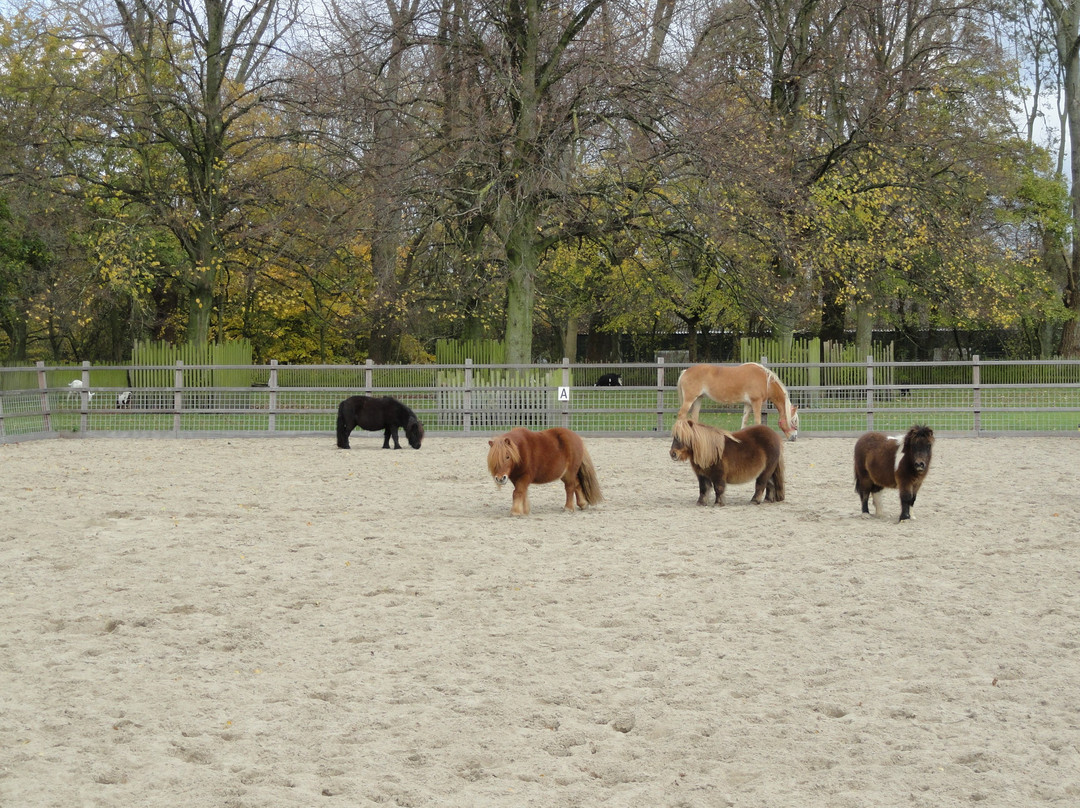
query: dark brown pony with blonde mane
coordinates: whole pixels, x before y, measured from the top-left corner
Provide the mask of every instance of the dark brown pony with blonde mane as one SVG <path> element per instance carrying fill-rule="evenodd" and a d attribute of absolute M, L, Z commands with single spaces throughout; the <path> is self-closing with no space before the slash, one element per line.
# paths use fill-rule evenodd
<path fill-rule="evenodd" d="M 509 481 L 514 484 L 511 515 L 527 515 L 531 511 L 527 493 L 530 483 L 541 484 L 561 479 L 566 491 L 565 510 L 573 512 L 576 499 L 577 507 L 584 509 L 603 500 L 593 462 L 580 437 L 570 430 L 562 428 L 534 431 L 518 427 L 490 441 L 487 462 L 489 471 L 500 488 Z"/>
<path fill-rule="evenodd" d="M 856 442 L 854 454 L 855 488 L 860 498 L 862 513 L 869 514 L 868 501 L 873 497 L 875 516 L 881 515 L 880 492 L 885 488 L 898 488 L 901 505 L 900 521 L 911 519 L 910 511 L 930 466 L 934 441 L 933 430 L 928 426 L 914 425 L 902 436 L 889 436 L 879 432 L 870 432 L 863 435 Z"/>
<path fill-rule="evenodd" d="M 677 385 L 680 397 L 680 407 L 675 420 L 687 419 L 698 421 L 702 398 L 706 396 L 721 404 L 742 404 L 743 413 L 741 425 L 744 429 L 752 415 L 754 424 L 760 424 L 762 409 L 766 401 L 771 401 L 777 409 L 780 428 L 791 441 L 797 438 L 799 427 L 798 409 L 791 402 L 787 389 L 773 371 L 756 362 L 732 366 L 705 364 L 692 365 L 681 372 Z"/>
<path fill-rule="evenodd" d="M 762 501 L 779 502 L 785 499 L 784 478 L 783 445 L 780 436 L 766 425 L 756 425 L 732 433 L 690 420 L 682 419 L 675 422 L 672 431 L 671 458 L 677 462 L 689 460 L 699 482 L 699 494 L 698 505 L 708 505 L 707 496 L 710 486 L 715 490 L 715 505 L 724 505 L 723 495 L 727 484 L 741 484 L 755 480 L 755 490 L 751 502 L 759 505 Z"/>

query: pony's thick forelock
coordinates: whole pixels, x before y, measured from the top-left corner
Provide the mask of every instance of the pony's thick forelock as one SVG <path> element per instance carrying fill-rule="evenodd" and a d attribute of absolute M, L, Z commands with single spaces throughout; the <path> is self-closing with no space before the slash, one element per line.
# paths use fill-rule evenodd
<path fill-rule="evenodd" d="M 505 457 L 509 458 L 511 465 L 515 465 L 519 463 L 521 459 L 520 452 L 516 443 L 509 439 L 509 435 L 503 435 L 492 439 L 487 458 L 488 469 L 490 474 L 494 475 L 498 465 Z"/>
<path fill-rule="evenodd" d="M 724 431 L 716 429 L 685 419 L 678 419 L 673 426 L 673 436 L 684 446 L 689 448 L 695 464 L 700 467 L 706 468 L 715 465 L 722 457 L 726 435 Z"/>

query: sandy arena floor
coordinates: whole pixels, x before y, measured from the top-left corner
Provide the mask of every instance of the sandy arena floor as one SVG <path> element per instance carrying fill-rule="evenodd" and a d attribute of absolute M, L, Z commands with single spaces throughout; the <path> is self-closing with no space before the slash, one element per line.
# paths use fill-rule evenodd
<path fill-rule="evenodd" d="M 861 518 L 852 480 L 850 439 L 817 438 L 786 445 L 787 502 L 751 507 L 749 485 L 730 488 L 727 508 L 699 508 L 692 470 L 668 459 L 666 439 L 587 439 L 607 500 L 597 509 L 566 515 L 560 484 L 532 488 L 532 516 L 510 518 L 510 489 L 497 491 L 485 472 L 486 439 L 429 436 L 421 450 L 382 451 L 381 436 L 355 434 L 351 451 L 336 450 L 333 437 L 268 440 L 55 440 L 0 447 L 0 805 L 121 808 L 325 806 L 690 807 L 1040 806 L 1080 804 L 1080 439 L 938 439 L 931 471 L 908 523 L 899 524 L 896 492 L 883 496 L 888 518 Z"/>

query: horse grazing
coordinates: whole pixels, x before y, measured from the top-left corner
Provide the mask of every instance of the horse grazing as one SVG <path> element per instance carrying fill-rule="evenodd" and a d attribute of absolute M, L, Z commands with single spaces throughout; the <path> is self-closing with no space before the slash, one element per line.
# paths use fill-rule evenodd
<path fill-rule="evenodd" d="M 690 418 L 696 421 L 699 417 L 702 396 L 706 396 L 721 404 L 742 404 L 744 412 L 741 425 L 744 429 L 752 414 L 754 424 L 761 424 L 761 412 L 765 401 L 771 401 L 777 409 L 780 427 L 790 441 L 797 438 L 799 427 L 798 409 L 791 402 L 787 389 L 773 371 L 757 363 L 747 363 L 734 366 L 703 364 L 691 365 L 680 374 L 677 385 L 680 397 L 680 407 L 675 420 Z"/>
<path fill-rule="evenodd" d="M 880 515 L 880 492 L 885 488 L 899 488 L 901 507 L 900 522 L 911 518 L 910 510 L 930 466 L 934 436 L 930 427 L 915 424 L 902 436 L 888 436 L 879 432 L 870 432 L 863 435 L 857 440 L 854 451 L 855 488 L 861 499 L 862 513 L 869 514 L 868 501 L 872 495 L 876 515 Z"/>
<path fill-rule="evenodd" d="M 350 449 L 349 436 L 355 426 L 367 431 L 384 431 L 383 449 L 388 449 L 392 436 L 395 450 L 401 448 L 398 438 L 398 430 L 403 428 L 409 445 L 414 449 L 420 449 L 424 433 L 423 427 L 413 411 L 403 403 L 389 396 L 373 397 L 359 395 L 350 397 L 341 402 L 338 408 L 337 429 L 337 447 L 344 449 Z"/>
<path fill-rule="evenodd" d="M 705 506 L 710 485 L 715 491 L 715 504 L 724 506 L 723 496 L 727 484 L 740 484 L 755 480 L 755 490 L 751 502 L 759 505 L 762 501 L 779 502 L 785 499 L 784 478 L 783 445 L 779 434 L 765 425 L 755 425 L 732 433 L 690 420 L 680 419 L 673 424 L 670 456 L 676 462 L 689 460 L 699 482 L 699 494 L 698 505 Z"/>
<path fill-rule="evenodd" d="M 519 426 L 490 441 L 487 462 L 489 471 L 500 489 L 509 480 L 514 486 L 511 515 L 526 515 L 530 513 L 528 486 L 533 483 L 540 484 L 562 480 L 566 491 L 565 510 L 573 512 L 576 498 L 577 507 L 582 509 L 603 501 L 593 462 L 580 437 L 570 430 L 561 427 L 535 432 Z"/>

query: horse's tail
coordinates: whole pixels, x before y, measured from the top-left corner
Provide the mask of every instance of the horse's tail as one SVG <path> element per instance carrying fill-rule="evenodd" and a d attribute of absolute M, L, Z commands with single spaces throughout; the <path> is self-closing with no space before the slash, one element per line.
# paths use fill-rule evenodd
<path fill-rule="evenodd" d="M 336 426 L 337 444 L 338 448 L 346 449 L 350 448 L 349 443 L 349 433 L 352 431 L 346 419 L 345 414 L 346 405 L 343 401 L 338 410 L 337 422 Z"/>
<path fill-rule="evenodd" d="M 599 483 L 593 462 L 587 450 L 583 448 L 582 459 L 577 476 L 584 499 L 590 505 L 594 505 L 603 501 Z"/>
<path fill-rule="evenodd" d="M 777 465 L 772 477 L 774 485 L 774 494 L 776 502 L 782 502 L 785 498 L 784 471 L 785 469 L 783 452 L 781 452 Z"/>

